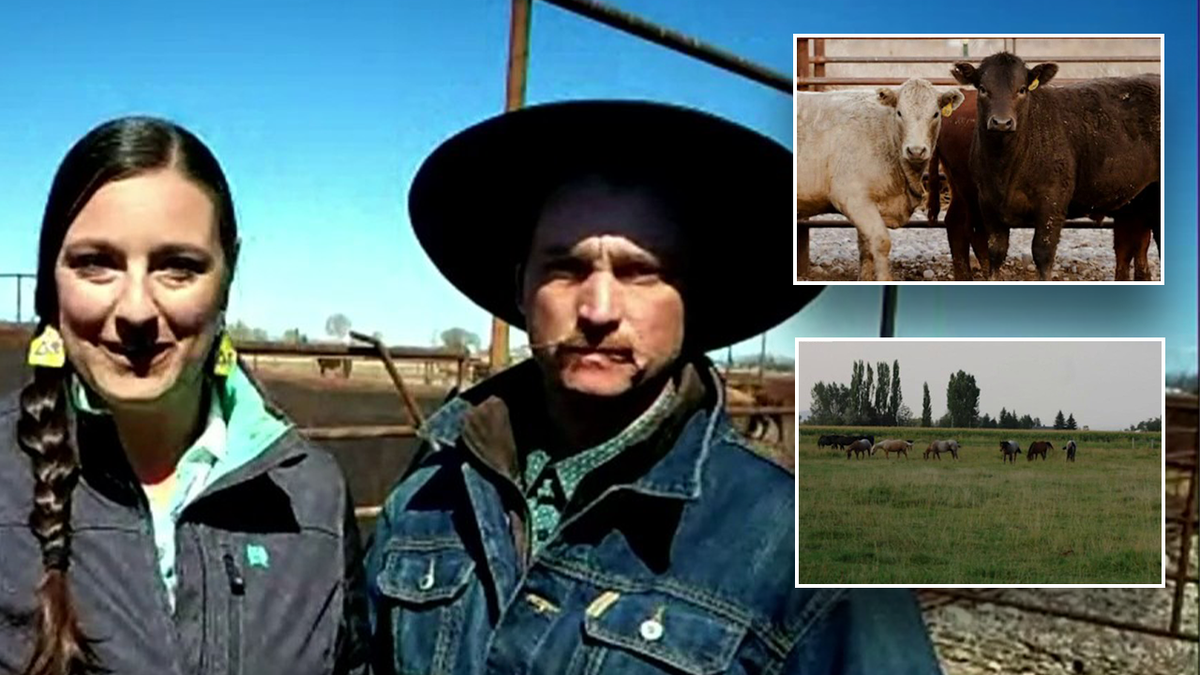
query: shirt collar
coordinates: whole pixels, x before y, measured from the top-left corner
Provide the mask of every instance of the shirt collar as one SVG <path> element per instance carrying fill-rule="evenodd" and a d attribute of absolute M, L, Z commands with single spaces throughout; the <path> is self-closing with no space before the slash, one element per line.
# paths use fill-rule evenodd
<path fill-rule="evenodd" d="M 222 388 L 215 380 L 210 386 L 208 414 L 202 432 L 180 458 L 179 463 L 202 461 L 219 461 L 226 456 L 228 433 L 225 410 L 223 405 Z M 73 405 L 79 411 L 88 415 L 111 417 L 111 412 L 99 397 L 93 396 L 77 374 L 71 374 L 69 390 Z"/>

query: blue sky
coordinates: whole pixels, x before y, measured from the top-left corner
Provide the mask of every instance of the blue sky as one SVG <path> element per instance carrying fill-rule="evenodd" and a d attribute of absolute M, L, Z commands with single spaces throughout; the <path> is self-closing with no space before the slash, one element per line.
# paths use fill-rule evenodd
<path fill-rule="evenodd" d="M 0 39 L 0 272 L 33 271 L 41 210 L 55 167 L 70 144 L 99 121 L 122 114 L 147 113 L 170 117 L 195 131 L 215 149 L 232 183 L 244 241 L 230 314 L 276 334 L 292 326 L 320 337 L 326 316 L 341 311 L 362 331 L 380 331 L 393 344 L 428 344 L 441 329 L 460 325 L 486 338 L 490 318 L 442 281 L 410 233 L 405 206 L 406 188 L 422 158 L 447 136 L 503 109 L 509 3 L 501 0 L 379 1 L 348 3 L 226 2 L 175 4 L 144 2 L 56 4 L 20 0 L 4 3 Z M 897 330 L 907 336 L 1166 336 L 1170 368 L 1195 368 L 1197 287 L 1196 136 L 1196 4 L 1118 0 L 1097 11 L 1095 3 L 1013 1 L 1000 13 L 983 3 L 968 3 L 943 12 L 914 11 L 911 4 L 872 0 L 852 5 L 748 0 L 738 3 L 673 0 L 620 0 L 612 4 L 785 73 L 792 72 L 791 33 L 1166 33 L 1167 284 L 1151 288 L 901 288 Z M 578 97 L 656 98 L 721 113 L 790 145 L 790 97 L 540 3 L 534 4 L 527 99 L 530 103 Z M 769 351 L 791 355 L 795 336 L 864 336 L 878 334 L 880 288 L 832 287 L 812 306 L 768 334 Z M 0 281 L 0 319 L 15 318 L 13 281 Z M 738 353 L 757 350 L 756 338 L 734 349 Z"/>

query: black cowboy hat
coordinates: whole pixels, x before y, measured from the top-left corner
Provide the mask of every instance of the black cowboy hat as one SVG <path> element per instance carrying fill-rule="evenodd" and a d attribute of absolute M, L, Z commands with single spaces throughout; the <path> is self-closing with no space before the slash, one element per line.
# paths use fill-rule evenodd
<path fill-rule="evenodd" d="M 795 314 L 824 288 L 790 284 L 793 254 L 790 198 L 791 152 L 779 143 L 745 127 L 694 109 L 646 101 L 603 100 L 558 102 L 527 107 L 494 117 L 460 132 L 436 148 L 419 169 L 409 192 L 409 214 L 416 236 L 440 272 L 462 293 L 500 319 L 523 329 L 525 320 L 518 308 L 517 271 L 525 259 L 539 211 L 551 193 L 570 177 L 595 169 L 616 177 L 640 176 L 671 184 L 672 209 L 686 214 L 684 240 L 692 273 L 685 282 L 686 343 L 705 352 L 755 336 Z"/>

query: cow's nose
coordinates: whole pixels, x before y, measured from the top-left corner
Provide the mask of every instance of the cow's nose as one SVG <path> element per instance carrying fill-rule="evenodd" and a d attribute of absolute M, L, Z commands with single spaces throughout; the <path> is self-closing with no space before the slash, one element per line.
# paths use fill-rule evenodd
<path fill-rule="evenodd" d="M 922 161 L 928 159 L 929 155 L 929 151 L 928 146 L 922 145 L 918 146 L 910 145 L 905 147 L 905 154 L 910 161 Z"/>
<path fill-rule="evenodd" d="M 1012 117 L 1003 118 L 991 116 L 988 121 L 988 130 L 1005 131 L 1012 131 L 1015 127 L 1015 122 Z"/>

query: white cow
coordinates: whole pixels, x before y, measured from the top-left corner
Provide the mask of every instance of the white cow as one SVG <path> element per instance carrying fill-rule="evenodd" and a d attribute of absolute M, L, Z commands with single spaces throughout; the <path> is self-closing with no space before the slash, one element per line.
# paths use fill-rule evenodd
<path fill-rule="evenodd" d="M 925 197 L 921 178 L 928 165 L 940 128 L 941 120 L 961 104 L 965 96 L 957 89 L 936 89 L 927 80 L 914 78 L 904 83 L 899 89 L 851 90 L 824 92 L 797 92 L 795 99 L 797 134 L 795 149 L 798 217 L 807 217 L 824 213 L 840 212 L 856 226 L 860 253 L 860 280 L 892 280 L 889 264 L 890 236 L 886 229 L 904 226 Z"/>

